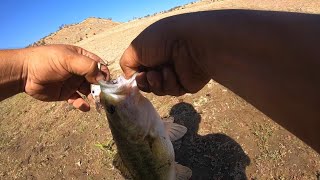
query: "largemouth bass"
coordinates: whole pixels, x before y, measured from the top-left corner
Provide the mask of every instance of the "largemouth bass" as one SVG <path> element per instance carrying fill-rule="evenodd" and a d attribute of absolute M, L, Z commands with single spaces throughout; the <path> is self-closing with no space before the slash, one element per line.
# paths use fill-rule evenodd
<path fill-rule="evenodd" d="M 117 147 L 119 156 L 123 164 L 130 173 L 131 178 L 139 180 L 159 180 L 190 179 L 192 172 L 189 168 L 176 163 L 173 146 L 171 142 L 180 138 L 186 133 L 187 129 L 181 125 L 173 123 L 173 120 L 163 121 L 149 100 L 142 95 L 136 85 L 135 76 L 128 80 L 120 76 L 118 79 L 108 82 L 99 82 L 101 87 L 100 102 L 104 107 L 112 134 Z"/>

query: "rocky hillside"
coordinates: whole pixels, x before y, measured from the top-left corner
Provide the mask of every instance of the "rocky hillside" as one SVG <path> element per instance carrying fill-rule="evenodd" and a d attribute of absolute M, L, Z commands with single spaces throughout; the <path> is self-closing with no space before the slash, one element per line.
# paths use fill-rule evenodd
<path fill-rule="evenodd" d="M 32 43 L 33 46 L 49 44 L 60 44 L 58 43 L 67 44 L 74 44 L 78 42 L 96 35 L 102 32 L 119 24 L 121 24 L 120 23 L 112 21 L 111 19 L 106 19 L 90 17 L 79 23 L 73 24 L 68 25 L 64 24 L 59 27 L 59 30 L 41 39 L 33 44 Z"/>

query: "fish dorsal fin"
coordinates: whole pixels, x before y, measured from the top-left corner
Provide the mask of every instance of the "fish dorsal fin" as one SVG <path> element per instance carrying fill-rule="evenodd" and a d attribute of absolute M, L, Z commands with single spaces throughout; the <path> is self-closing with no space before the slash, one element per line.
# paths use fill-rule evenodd
<path fill-rule="evenodd" d="M 164 119 L 164 124 L 167 132 L 171 141 L 175 141 L 179 139 L 184 136 L 187 131 L 187 128 L 184 126 L 174 123 L 173 122 L 173 117 L 168 118 Z"/>
<path fill-rule="evenodd" d="M 177 163 L 175 164 L 176 174 L 176 180 L 189 180 L 191 178 L 192 174 L 192 170 L 189 168 L 185 166 L 181 165 Z"/>

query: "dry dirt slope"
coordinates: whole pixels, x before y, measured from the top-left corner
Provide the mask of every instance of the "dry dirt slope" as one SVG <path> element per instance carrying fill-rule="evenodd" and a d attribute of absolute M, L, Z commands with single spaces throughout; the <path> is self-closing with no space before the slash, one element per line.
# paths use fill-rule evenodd
<path fill-rule="evenodd" d="M 320 176 L 320 156 L 285 130 L 274 123 L 264 115 L 220 85 L 211 81 L 204 89 L 192 96 L 188 95 L 180 97 L 156 97 L 151 94 L 147 95 L 162 116 L 173 116 L 177 122 L 186 125 L 189 130 L 186 136 L 174 144 L 178 162 L 193 169 L 193 179 L 315 179 Z M 115 152 L 108 127 L 104 115 L 100 115 L 93 111 L 85 114 L 71 108 L 63 102 L 55 103 L 48 103 L 40 102 L 21 94 L 0 103 L 0 179 L 122 179 L 118 171 L 113 168 L 111 160 Z M 87 39 L 81 41 L 75 44 L 99 54 L 106 61 L 111 62 L 110 68 L 113 74 L 119 74 L 120 70 L 117 62 L 122 52 L 136 35 L 153 22 L 166 16 L 182 13 L 202 10 L 235 8 L 294 11 L 320 14 L 320 1 L 304 0 L 299 1 L 283 0 L 226 0 L 214 2 L 205 1 L 179 8 L 179 10 L 133 21 L 118 25 Z"/>
<path fill-rule="evenodd" d="M 64 24 L 60 26 L 58 31 L 54 32 L 34 43 L 33 46 L 51 44 L 73 44 L 96 35 L 97 34 L 115 26 L 119 24 L 118 22 L 114 22 L 110 19 L 106 19 L 90 17 L 86 19 L 79 23 L 73 24 Z"/>

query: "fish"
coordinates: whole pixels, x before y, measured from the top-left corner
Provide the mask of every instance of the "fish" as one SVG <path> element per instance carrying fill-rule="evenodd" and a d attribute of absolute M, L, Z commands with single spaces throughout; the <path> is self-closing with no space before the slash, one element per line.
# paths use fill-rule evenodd
<path fill-rule="evenodd" d="M 98 81 L 101 89 L 100 98 L 100 102 L 103 106 L 114 141 L 118 151 L 118 156 L 121 163 L 129 173 L 131 178 L 137 180 L 186 180 L 191 178 L 192 174 L 191 169 L 175 162 L 175 155 L 172 141 L 178 140 L 187 132 L 187 128 L 181 125 L 174 123 L 174 118 L 169 118 L 165 120 L 162 119 L 150 101 L 142 95 L 138 88 L 134 76 L 128 80 L 121 76 L 116 79 L 109 81 Z"/>

